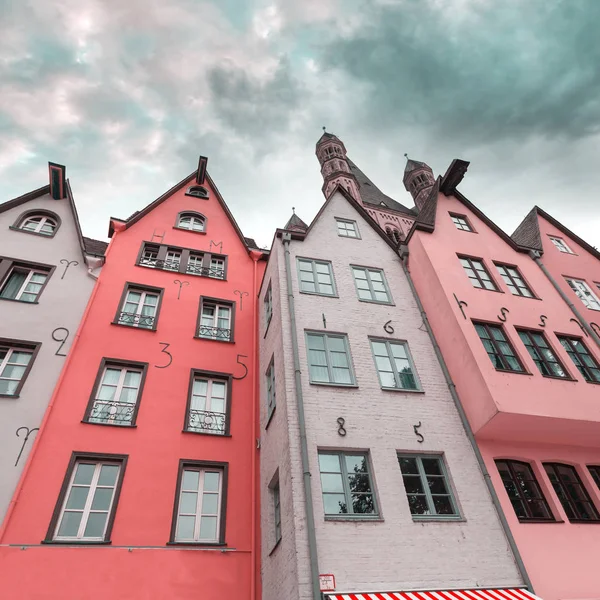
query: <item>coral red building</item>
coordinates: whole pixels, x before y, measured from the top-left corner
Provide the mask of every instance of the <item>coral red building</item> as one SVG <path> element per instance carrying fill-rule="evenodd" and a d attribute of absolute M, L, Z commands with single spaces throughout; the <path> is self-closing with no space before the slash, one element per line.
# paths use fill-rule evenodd
<path fill-rule="evenodd" d="M 256 297 L 266 255 L 242 234 L 206 170 L 206 159 L 201 158 L 198 170 L 128 220 L 112 219 L 106 264 L 94 290 L 0 533 L 1 597 L 10 598 L 96 598 L 234 598 L 250 600 L 261 596 L 259 583 L 256 416 Z"/>

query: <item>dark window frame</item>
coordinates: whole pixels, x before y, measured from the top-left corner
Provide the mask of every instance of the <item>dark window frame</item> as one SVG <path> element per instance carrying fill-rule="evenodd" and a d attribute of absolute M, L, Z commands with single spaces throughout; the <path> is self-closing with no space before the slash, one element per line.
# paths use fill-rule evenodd
<path fill-rule="evenodd" d="M 530 358 L 535 364 L 542 376 L 548 378 L 562 380 L 573 381 L 571 374 L 566 368 L 553 347 L 550 343 L 547 337 L 542 331 L 529 328 L 515 327 L 517 333 L 521 342 L 525 347 Z M 565 375 L 563 376 L 552 374 L 553 372 L 550 365 L 554 361 L 549 361 L 543 352 L 544 348 L 539 346 L 533 338 L 533 334 L 537 334 L 543 338 L 547 345 L 545 349 L 551 353 L 555 360 L 554 362 L 561 368 Z M 526 335 L 530 344 L 535 350 L 540 359 L 537 360 L 532 356 L 527 343 L 522 339 L 521 334 Z M 538 362 L 538 360 L 543 363 L 544 367 L 550 374 L 544 373 Z"/>
<path fill-rule="evenodd" d="M 586 465 L 589 473 L 592 478 L 600 491 L 600 465 Z"/>
<path fill-rule="evenodd" d="M 201 185 L 192 185 L 187 188 L 185 194 L 187 196 L 209 200 L 209 194 L 207 188 Z M 201 193 L 194 193 L 192 192 L 197 191 Z"/>
<path fill-rule="evenodd" d="M 15 394 L 0 394 L 0 398 L 18 399 L 20 397 L 20 393 L 32 369 L 33 364 L 43 343 L 0 337 L 0 346 L 17 349 L 31 351 L 32 355 L 30 360 L 15 390 Z"/>
<path fill-rule="evenodd" d="M 273 314 L 273 300 L 272 285 L 272 281 L 269 281 L 265 294 L 263 298 L 263 302 L 265 318 L 265 334 L 269 327 Z"/>
<path fill-rule="evenodd" d="M 509 471 L 510 479 L 517 493 L 517 500 L 529 516 L 521 517 L 515 511 L 515 515 L 519 522 L 556 522 L 556 519 L 545 496 L 530 462 L 508 459 L 501 459 L 499 458 L 494 460 L 498 473 L 510 502 L 512 506 L 512 499 L 507 490 L 502 477 L 502 473 L 498 467 L 499 463 L 504 463 Z M 530 477 L 527 481 L 532 484 L 538 495 L 535 500 L 540 502 L 546 509 L 549 515 L 547 518 L 533 516 L 531 512 L 530 506 L 527 502 L 527 498 L 523 495 L 516 472 L 513 466 L 515 464 L 525 466 Z"/>
<path fill-rule="evenodd" d="M 274 537 L 275 541 L 269 554 L 271 554 L 280 543 L 282 538 L 282 526 L 281 503 L 281 489 L 279 473 L 279 469 L 277 469 L 268 486 L 270 497 L 271 506 L 273 511 L 273 515 Z"/>
<path fill-rule="evenodd" d="M 18 302 L 24 304 L 28 304 L 32 305 L 39 304 L 39 300 L 47 286 L 56 268 L 56 266 L 8 257 L 4 256 L 0 256 L 0 290 L 3 287 L 14 268 L 21 268 L 31 270 L 37 270 L 46 272 L 47 276 L 38 293 L 35 302 L 30 302 L 9 298 L 4 298 L 0 297 L 0 301 Z"/>
<path fill-rule="evenodd" d="M 339 238 L 340 237 L 351 239 L 362 239 L 358 228 L 358 224 L 356 220 L 340 217 L 334 217 L 336 224 L 336 230 Z M 338 225 L 340 223 L 354 224 L 354 230 L 357 236 L 352 236 L 342 235 Z"/>
<path fill-rule="evenodd" d="M 172 228 L 180 230 L 202 235 L 207 235 L 207 224 L 208 220 L 205 215 L 196 211 L 190 210 L 181 211 L 177 214 L 176 223 Z M 189 216 L 198 218 L 202 219 L 204 223 L 204 227 L 203 231 L 198 231 L 179 226 L 180 219 L 185 216 Z"/>
<path fill-rule="evenodd" d="M 187 399 L 184 419 L 183 432 L 199 435 L 209 435 L 213 437 L 231 437 L 230 429 L 231 421 L 233 376 L 229 373 L 218 372 L 195 368 L 191 368 L 190 374 Z M 211 433 L 207 431 L 196 431 L 189 428 L 189 419 L 192 399 L 193 385 L 196 377 L 203 377 L 209 379 L 223 380 L 226 384 L 225 429 L 223 433 Z"/>
<path fill-rule="evenodd" d="M 167 545 L 182 546 L 226 546 L 226 521 L 228 486 L 228 478 L 229 462 L 208 461 L 193 459 L 180 459 L 178 468 L 175 492 L 172 515 L 172 520 L 169 538 Z M 217 469 L 221 470 L 223 479 L 221 486 L 219 534 L 219 541 L 215 542 L 185 541 L 179 541 L 175 540 L 178 513 L 183 475 L 185 467 L 201 469 Z"/>
<path fill-rule="evenodd" d="M 497 261 L 493 261 L 501 278 L 513 296 L 526 298 L 539 299 L 529 283 L 525 278 L 517 265 L 510 264 Z M 524 285 L 520 286 L 516 281 L 514 277 L 507 269 L 512 269 L 516 270 L 518 276 Z M 521 288 L 524 286 L 527 289 L 531 295 L 530 297 L 522 293 Z M 511 286 L 517 290 L 517 293 L 512 291 Z M 510 280 L 510 283 L 503 278 L 506 277 Z M 504 269 L 504 273 L 500 270 L 500 269 Z"/>
<path fill-rule="evenodd" d="M 600 514 L 579 474 L 575 466 L 567 463 L 549 462 L 542 463 L 545 472 L 570 522 L 581 523 L 600 522 Z M 564 483 L 558 467 L 569 468 L 575 476 L 576 483 L 581 489 L 583 498 L 582 502 L 590 505 L 593 518 L 589 519 L 582 518 L 577 507 L 574 503 L 574 499 L 569 492 L 568 484 Z M 557 490 L 558 486 L 566 496 L 565 501 L 574 514 L 579 515 L 573 518 L 570 517 L 561 496 Z M 557 487 L 550 478 L 548 467 L 552 470 L 554 475 L 558 480 Z"/>
<path fill-rule="evenodd" d="M 21 213 L 12 226 L 9 226 L 9 229 L 49 239 L 54 238 L 59 229 L 62 224 L 62 220 L 58 214 L 46 209 L 41 208 L 39 209 L 32 209 Z M 43 216 L 51 218 L 56 222 L 56 227 L 51 235 L 44 234 L 39 232 L 35 232 L 22 229 L 22 224 L 29 218 L 34 217 L 35 216 Z"/>
<path fill-rule="evenodd" d="M 497 323 L 493 323 L 479 320 L 472 320 L 476 335 L 480 340 L 484 350 L 491 362 L 495 370 L 500 372 L 518 374 L 531 374 L 526 369 L 521 357 L 517 352 L 511 338 L 508 336 L 505 328 Z M 492 327 L 502 332 L 504 339 L 503 341 L 508 345 L 512 352 L 512 357 L 514 357 L 520 367 L 520 371 L 512 368 L 511 369 L 504 353 L 499 349 L 498 342 L 491 332 Z M 498 368 L 489 353 L 477 329 L 477 325 L 484 327 L 488 335 L 489 340 L 494 348 L 494 354 L 500 357 L 504 367 Z M 507 364 L 509 368 L 505 368 Z"/>
<path fill-rule="evenodd" d="M 190 248 L 186 248 L 168 244 L 161 244 L 153 242 L 143 241 L 139 250 L 135 265 L 140 267 L 154 269 L 158 271 L 165 271 L 169 273 L 180 273 L 183 275 L 188 275 L 208 278 L 217 281 L 227 281 L 228 265 L 228 255 Z M 156 261 L 164 263 L 168 250 L 180 251 L 181 255 L 178 269 L 166 269 L 160 266 L 143 265 L 141 262 L 144 251 L 147 246 L 159 248 Z M 201 268 L 210 274 L 210 264 L 212 258 L 220 259 L 224 261 L 223 272 L 223 277 L 211 277 L 209 274 L 189 272 L 187 270 L 190 255 L 197 255 L 202 253 L 203 259 Z"/>
<path fill-rule="evenodd" d="M 206 341 L 228 343 L 235 343 L 235 333 L 236 301 L 220 298 L 205 296 L 200 296 L 199 305 L 194 338 Z M 230 334 L 229 339 L 218 339 L 201 336 L 199 334 L 201 324 L 203 307 L 205 302 L 230 306 Z"/>
<path fill-rule="evenodd" d="M 477 233 L 471 222 L 466 215 L 460 214 L 459 213 L 449 212 L 449 216 L 450 216 L 453 223 L 458 231 L 462 231 L 466 232 Z M 458 226 L 454 219 L 459 219 L 464 221 L 467 227 L 467 229 Z"/>
<path fill-rule="evenodd" d="M 267 428 L 277 407 L 276 390 L 275 358 L 274 353 L 265 372 L 267 404 Z M 270 399 L 269 395 L 269 386 L 272 381 L 272 394 Z"/>
<path fill-rule="evenodd" d="M 44 544 L 65 545 L 107 545 L 112 543 L 111 536 L 129 455 L 123 454 L 118 454 L 98 453 L 79 451 L 73 451 L 68 464 L 65 476 L 63 480 L 55 507 L 53 511 L 45 539 L 40 543 Z M 111 510 L 107 518 L 106 528 L 103 541 L 77 540 L 54 540 L 54 535 L 62 510 L 75 465 L 80 461 L 86 461 L 95 462 L 108 461 L 121 463 L 112 502 Z"/>
<path fill-rule="evenodd" d="M 582 338 L 575 336 L 555 333 L 557 338 L 567 354 L 568 354 L 579 373 L 580 373 L 586 382 L 592 384 L 600 384 L 600 375 L 599 373 L 599 379 L 594 379 L 593 375 L 589 374 L 589 369 L 598 369 L 600 374 L 600 369 L 600 364 L 594 355 L 587 346 Z M 588 356 L 595 366 L 591 367 L 582 360 L 581 356 Z M 582 353 L 574 346 L 573 342 L 579 342 L 586 352 Z M 579 364 L 573 359 L 573 354 L 576 356 L 581 364 Z M 568 343 L 569 348 L 565 347 L 563 340 Z"/>
<path fill-rule="evenodd" d="M 460 254 L 457 255 L 459 262 L 464 274 L 468 279 L 474 289 L 480 289 L 486 291 L 501 293 L 505 293 L 500 288 L 497 282 L 492 275 L 483 258 Z M 484 280 L 481 276 L 474 264 L 474 261 L 480 263 L 483 270 L 488 276 L 491 283 L 495 289 L 491 289 L 485 286 Z M 473 279 L 470 277 L 461 261 L 464 260 L 468 262 L 470 270 L 475 274 L 475 277 L 481 287 L 473 286 Z"/>
<path fill-rule="evenodd" d="M 124 286 L 112 324 L 130 328 L 137 330 L 152 331 L 156 331 L 162 305 L 162 302 L 164 294 L 164 288 L 163 288 L 127 281 Z M 129 291 L 134 291 L 155 293 L 159 295 L 156 307 L 156 311 L 152 327 L 142 327 L 119 322 L 120 315 L 123 313 L 123 308 Z"/>
<path fill-rule="evenodd" d="M 148 370 L 149 363 L 122 359 L 103 357 L 96 375 L 87 405 L 81 422 L 91 425 L 117 427 L 125 429 L 137 427 L 136 423 Z M 122 369 L 130 367 L 142 371 L 141 378 L 136 401 L 132 415 L 131 423 L 128 425 L 119 425 L 115 423 L 99 423 L 89 420 L 94 405 L 96 400 L 96 395 L 100 386 L 105 369 L 111 366 Z"/>

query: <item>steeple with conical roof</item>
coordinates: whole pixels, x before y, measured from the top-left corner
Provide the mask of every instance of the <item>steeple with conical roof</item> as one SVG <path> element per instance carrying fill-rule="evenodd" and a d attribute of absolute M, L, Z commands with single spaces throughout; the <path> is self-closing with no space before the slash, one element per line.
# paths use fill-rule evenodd
<path fill-rule="evenodd" d="M 411 159 L 407 155 L 407 162 L 405 168 L 403 180 L 406 190 L 410 192 L 414 200 L 417 210 L 421 210 L 427 199 L 432 188 L 435 183 L 435 179 L 432 169 L 425 163 Z"/>
<path fill-rule="evenodd" d="M 293 213 L 283 229 L 294 231 L 306 232 L 308 229 L 308 225 L 301 219 L 297 216 L 293 208 Z"/>
<path fill-rule="evenodd" d="M 361 202 L 361 198 L 359 190 L 359 185 L 350 167 L 346 154 L 346 150 L 344 145 L 338 137 L 325 131 L 316 144 L 316 154 L 321 166 L 321 171 L 324 181 L 322 191 L 327 199 L 335 187 L 339 185 L 346 189 L 356 201 Z"/>

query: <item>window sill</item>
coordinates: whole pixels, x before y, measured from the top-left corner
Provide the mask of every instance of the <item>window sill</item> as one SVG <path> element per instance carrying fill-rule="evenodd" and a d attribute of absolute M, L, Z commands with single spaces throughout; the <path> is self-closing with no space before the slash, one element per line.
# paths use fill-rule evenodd
<path fill-rule="evenodd" d="M 359 515 L 355 516 L 343 515 L 338 516 L 330 515 L 325 515 L 324 520 L 330 522 L 359 522 L 363 523 L 368 522 L 384 522 L 384 519 L 380 515 L 369 516 Z"/>
<path fill-rule="evenodd" d="M 170 541 L 166 543 L 167 546 L 186 547 L 225 547 L 228 545 L 224 542 L 176 542 Z"/>
<path fill-rule="evenodd" d="M 499 369 L 495 368 L 496 371 L 500 373 L 509 374 L 520 375 L 533 376 L 533 373 L 532 373 L 525 371 L 516 371 Z"/>
<path fill-rule="evenodd" d="M 495 290 L 486 288 L 482 288 L 474 286 L 472 286 L 473 288 L 474 289 L 482 291 L 497 293 L 501 294 L 505 294 L 505 292 L 501 290 Z"/>
<path fill-rule="evenodd" d="M 281 544 L 281 540 L 282 538 L 280 537 L 272 548 L 268 554 L 268 556 L 271 556 L 280 545 Z"/>
<path fill-rule="evenodd" d="M 182 433 L 189 434 L 198 435 L 209 436 L 217 438 L 231 438 L 232 436 L 230 433 L 220 434 L 204 432 L 188 430 L 184 429 L 183 428 Z"/>
<path fill-rule="evenodd" d="M 352 389 L 358 389 L 359 386 L 356 384 L 343 384 L 323 382 L 315 382 L 309 381 L 310 386 L 311 385 L 323 387 L 347 388 Z"/>
<path fill-rule="evenodd" d="M 511 295 L 517 298 L 520 298 L 533 300 L 542 301 L 542 299 L 538 297 L 534 296 L 526 296 L 519 294 L 515 294 L 511 292 Z"/>
<path fill-rule="evenodd" d="M 569 523 L 576 524 L 585 524 L 596 525 L 600 524 L 600 519 L 592 520 L 585 520 L 571 519 L 570 518 Z"/>
<path fill-rule="evenodd" d="M 466 518 L 459 515 L 445 516 L 433 516 L 431 515 L 420 517 L 416 515 L 412 515 L 412 519 L 414 523 L 458 523 L 467 522 Z"/>
<path fill-rule="evenodd" d="M 267 430 L 274 416 L 276 409 L 276 405 L 271 411 L 269 415 L 265 426 L 265 430 Z"/>
<path fill-rule="evenodd" d="M 359 240 L 363 239 L 359 236 L 346 236 L 338 234 L 338 237 L 345 239 Z"/>
<path fill-rule="evenodd" d="M 335 298 L 339 299 L 339 295 L 335 294 L 331 295 L 332 294 L 323 294 L 316 292 L 311 292 L 299 290 L 299 293 L 304 295 L 315 296 L 323 297 L 328 298 Z"/>
<path fill-rule="evenodd" d="M 359 302 L 382 305 L 387 306 L 395 306 L 395 303 L 393 302 L 380 301 L 374 300 L 370 300 L 358 298 Z"/>
<path fill-rule="evenodd" d="M 144 331 L 155 332 L 157 331 L 156 327 L 151 328 L 143 327 L 138 327 L 131 325 L 125 324 L 114 321 L 110 324 L 116 326 L 128 328 L 134 330 L 139 330 Z"/>
<path fill-rule="evenodd" d="M 546 375 L 542 374 L 542 375 L 545 379 L 549 379 L 561 381 L 570 382 L 576 382 L 579 380 L 569 377 L 565 377 Z"/>
<path fill-rule="evenodd" d="M 92 422 L 84 419 L 80 421 L 83 424 L 95 425 L 104 426 L 114 427 L 122 429 L 133 429 L 137 428 L 137 426 L 134 422 L 130 425 L 120 425 L 113 423 L 100 423 Z"/>
<path fill-rule="evenodd" d="M 43 234 L 38 232 L 28 231 L 28 230 L 13 226 L 9 226 L 9 229 L 15 231 L 32 235 L 49 239 L 51 239 L 55 237 L 56 231 L 51 235 Z"/>
<path fill-rule="evenodd" d="M 17 399 L 21 396 L 18 394 L 0 394 L 0 398 L 8 398 L 13 399 Z"/>
<path fill-rule="evenodd" d="M 566 522 L 562 520 L 546 519 L 518 519 L 520 524 L 562 524 Z"/>
<path fill-rule="evenodd" d="M 21 300 L 10 298 L 8 298 L 0 297 L 0 300 L 5 301 L 22 303 L 23 304 L 31 304 L 29 305 L 35 304 L 35 305 L 39 304 L 39 301 L 35 300 L 37 301 L 32 302 Z"/>
<path fill-rule="evenodd" d="M 77 540 L 42 540 L 40 544 L 47 545 L 72 546 L 90 546 L 107 545 L 111 545 L 112 541 L 109 540 L 105 541 L 99 541 Z"/>
<path fill-rule="evenodd" d="M 425 392 L 424 390 L 420 389 L 409 389 L 397 388 L 381 387 L 382 392 L 383 391 L 392 392 L 400 392 L 412 394 L 424 394 Z"/>
<path fill-rule="evenodd" d="M 194 339 L 205 341 L 216 342 L 232 344 L 236 342 L 234 340 L 230 340 L 218 339 L 213 338 L 194 335 Z"/>
<path fill-rule="evenodd" d="M 181 227 L 175 226 L 173 226 L 173 229 L 179 230 L 202 235 L 206 235 L 208 233 L 205 231 L 196 231 Z"/>

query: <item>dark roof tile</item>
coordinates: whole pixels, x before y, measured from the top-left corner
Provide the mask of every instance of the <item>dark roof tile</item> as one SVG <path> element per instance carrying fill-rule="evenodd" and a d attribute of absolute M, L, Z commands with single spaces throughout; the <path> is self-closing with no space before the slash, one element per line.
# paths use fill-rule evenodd
<path fill-rule="evenodd" d="M 83 236 L 84 245 L 86 253 L 97 256 L 104 256 L 108 245 L 108 243 L 103 241 L 93 239 Z"/>
<path fill-rule="evenodd" d="M 537 207 L 534 207 L 526 216 L 513 233 L 511 237 L 517 244 L 537 250 L 543 251 L 542 243 L 538 220 Z"/>

